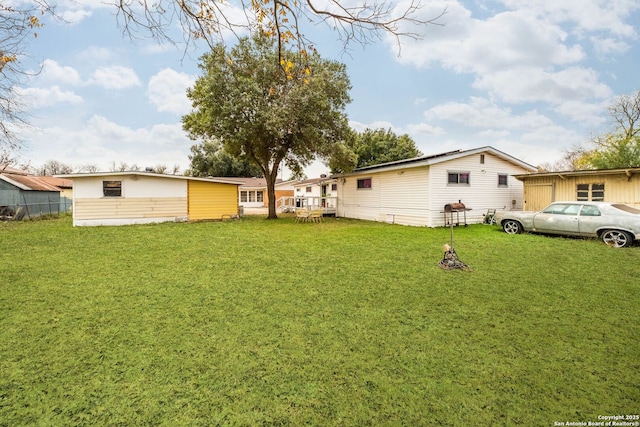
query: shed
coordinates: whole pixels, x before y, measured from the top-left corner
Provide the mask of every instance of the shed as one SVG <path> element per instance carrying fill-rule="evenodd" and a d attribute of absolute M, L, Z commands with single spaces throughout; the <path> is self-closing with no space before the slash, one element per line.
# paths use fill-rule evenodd
<path fill-rule="evenodd" d="M 73 226 L 117 225 L 223 219 L 238 216 L 238 186 L 242 183 L 227 180 L 158 174 L 150 172 L 129 171 L 62 175 L 57 177 L 72 180 L 74 189 L 73 208 Z"/>
<path fill-rule="evenodd" d="M 483 221 L 488 209 L 523 210 L 523 184 L 512 176 L 535 172 L 535 167 L 492 147 L 487 146 L 468 150 L 458 150 L 359 168 L 350 173 L 335 175 L 338 183 L 338 203 L 337 216 L 409 225 L 434 227 L 446 225 L 443 206 L 461 201 L 470 210 L 465 214 L 469 223 L 479 223 Z"/>
<path fill-rule="evenodd" d="M 555 201 L 601 201 L 626 204 L 633 207 L 640 208 L 640 168 L 632 168 L 554 172 L 547 172 L 530 174 L 516 175 L 517 179 L 523 182 L 524 189 L 525 211 L 538 211 Z"/>
<path fill-rule="evenodd" d="M 47 182 L 40 177 L 32 175 L 25 171 L 7 167 L 0 172 L 0 216 L 4 217 L 19 218 L 28 218 L 48 214 L 57 214 L 65 210 L 61 208 L 60 188 Z"/>

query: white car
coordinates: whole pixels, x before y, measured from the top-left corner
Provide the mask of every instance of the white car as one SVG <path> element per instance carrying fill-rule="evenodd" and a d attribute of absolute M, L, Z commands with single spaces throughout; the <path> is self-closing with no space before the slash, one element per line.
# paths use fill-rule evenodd
<path fill-rule="evenodd" d="M 555 202 L 539 212 L 513 211 L 496 212 L 496 224 L 500 225 L 507 234 L 517 234 L 524 231 L 537 233 L 592 237 L 598 238 L 608 245 L 615 247 L 623 247 L 630 246 L 634 240 L 640 240 L 640 210 L 623 204 L 600 202 L 582 202 L 569 201 L 565 202 Z"/>

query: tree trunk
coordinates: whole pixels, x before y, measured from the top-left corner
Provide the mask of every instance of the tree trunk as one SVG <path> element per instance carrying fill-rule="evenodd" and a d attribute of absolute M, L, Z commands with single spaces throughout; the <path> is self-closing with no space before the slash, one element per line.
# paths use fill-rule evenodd
<path fill-rule="evenodd" d="M 267 219 L 277 219 L 276 206 L 275 185 L 277 178 L 278 168 L 274 167 L 270 173 L 266 173 L 265 176 L 267 186 L 268 208 L 268 215 Z"/>

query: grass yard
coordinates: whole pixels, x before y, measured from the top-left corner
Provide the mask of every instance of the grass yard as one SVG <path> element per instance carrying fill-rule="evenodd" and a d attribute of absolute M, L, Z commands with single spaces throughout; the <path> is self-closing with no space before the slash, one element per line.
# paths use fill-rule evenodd
<path fill-rule="evenodd" d="M 478 225 L 455 228 L 455 249 L 473 271 L 445 271 L 439 268 L 443 244 L 449 242 L 449 229 L 426 229 L 331 218 L 320 224 L 296 224 L 292 217 L 273 221 L 250 217 L 237 221 L 139 226 L 72 228 L 71 218 L 0 224 L 0 426 L 68 426 L 72 425 L 123 426 L 369 426 L 515 426 L 552 426 L 556 423 L 598 421 L 598 416 L 640 413 L 640 247 L 614 250 L 597 241 L 528 235 L 508 236 L 496 227 Z"/>

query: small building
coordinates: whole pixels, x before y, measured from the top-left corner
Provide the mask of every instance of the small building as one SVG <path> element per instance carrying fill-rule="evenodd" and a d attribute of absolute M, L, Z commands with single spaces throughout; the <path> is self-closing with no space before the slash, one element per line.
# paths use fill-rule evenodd
<path fill-rule="evenodd" d="M 535 172 L 537 168 L 492 147 L 483 147 L 474 149 L 453 151 L 359 168 L 350 173 L 336 175 L 338 195 L 337 216 L 409 225 L 434 227 L 446 225 L 445 205 L 461 202 L 469 210 L 459 214 L 460 222 L 482 223 L 489 209 L 506 210 L 523 210 L 523 184 L 512 176 Z"/>
<path fill-rule="evenodd" d="M 32 175 L 25 171 L 7 167 L 4 167 L 0 172 L 0 217 L 17 219 L 28 218 L 51 214 L 58 214 L 65 211 L 61 206 L 61 189 L 56 186 L 49 183 L 41 177 Z"/>
<path fill-rule="evenodd" d="M 632 168 L 554 172 L 550 172 L 516 175 L 517 179 L 523 182 L 524 191 L 525 211 L 539 211 L 554 201 L 601 201 L 626 204 L 633 207 L 640 208 L 640 167 Z"/>
<path fill-rule="evenodd" d="M 238 187 L 242 183 L 229 180 L 223 180 L 159 174 L 148 172 L 131 171 L 59 175 L 58 177 L 72 180 L 74 189 L 73 200 L 73 226 L 82 226 L 142 224 L 147 223 L 210 220 L 236 217 L 239 213 L 238 194 Z"/>

